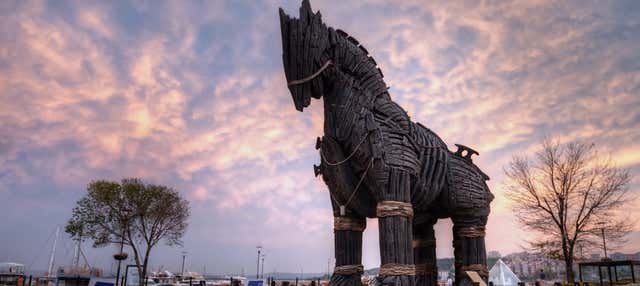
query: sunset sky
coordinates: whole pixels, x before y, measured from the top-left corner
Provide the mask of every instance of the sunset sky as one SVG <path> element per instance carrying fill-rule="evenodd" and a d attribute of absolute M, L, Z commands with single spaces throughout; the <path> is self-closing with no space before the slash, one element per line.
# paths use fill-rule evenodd
<path fill-rule="evenodd" d="M 180 252 L 187 251 L 187 269 L 212 273 L 255 273 L 256 244 L 265 247 L 265 271 L 325 272 L 333 249 L 332 219 L 328 192 L 319 178 L 314 178 L 312 165 L 319 162 L 314 140 L 322 134 L 322 103 L 316 100 L 303 114 L 295 110 L 283 76 L 278 6 L 297 17 L 299 1 L 0 1 L 0 210 L 0 261 L 16 261 L 34 269 L 45 269 L 56 226 L 63 226 L 90 180 L 139 177 L 148 182 L 173 186 L 191 202 L 192 212 L 183 248 L 159 247 L 152 255 L 152 269 L 163 266 L 174 272 L 181 263 Z M 317 1 L 311 1 L 328 25 L 345 30 L 359 40 L 373 56 L 384 73 L 392 98 L 407 110 L 412 119 L 436 131 L 450 146 L 459 143 L 475 148 L 481 155 L 474 160 L 492 179 L 488 182 L 495 196 L 487 230 L 487 247 L 505 254 L 522 250 L 529 235 L 519 229 L 505 197 L 503 169 L 513 155 L 532 154 L 545 135 L 565 142 L 576 140 L 595 143 L 600 152 L 631 172 L 633 194 L 640 195 L 640 1 L 381 1 Z M 364 267 L 379 266 L 376 220 L 369 220 L 365 236 Z M 88 242 L 84 247 L 91 264 L 110 270 L 114 248 L 92 249 Z M 452 257 L 450 221 L 437 224 L 439 257 Z M 57 264 L 71 264 L 72 243 L 62 234 L 57 256 Z M 636 226 L 626 247 L 618 251 L 640 251 L 640 225 Z M 624 213 L 631 219 L 640 221 L 640 204 L 636 200 Z"/>

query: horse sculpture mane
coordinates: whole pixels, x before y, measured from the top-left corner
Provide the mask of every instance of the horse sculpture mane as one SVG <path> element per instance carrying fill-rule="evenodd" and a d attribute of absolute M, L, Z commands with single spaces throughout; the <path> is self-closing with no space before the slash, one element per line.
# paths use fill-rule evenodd
<path fill-rule="evenodd" d="M 314 168 L 316 176 L 321 175 L 329 189 L 334 215 L 336 266 L 330 285 L 360 285 L 362 233 L 366 217 L 377 217 L 379 222 L 381 259 L 382 263 L 377 283 L 399 285 L 437 285 L 437 274 L 435 266 L 435 238 L 433 226 L 439 218 L 451 218 L 454 224 L 456 284 L 471 284 L 465 271 L 476 271 L 486 280 L 487 276 L 484 232 L 492 196 L 485 181 L 489 179 L 472 161 L 471 156 L 478 153 L 461 144 L 456 152 L 449 151 L 445 142 L 433 132 L 419 123 L 412 122 L 406 112 L 391 99 L 380 68 L 367 50 L 353 37 L 342 31 L 327 27 L 322 21 L 320 12 L 313 13 L 309 1 L 305 0 L 300 8 L 300 18 L 291 18 L 280 8 L 284 71 L 296 109 L 301 111 L 311 103 L 311 98 L 322 99 L 324 103 L 324 137 L 316 139 L 322 163 Z"/>

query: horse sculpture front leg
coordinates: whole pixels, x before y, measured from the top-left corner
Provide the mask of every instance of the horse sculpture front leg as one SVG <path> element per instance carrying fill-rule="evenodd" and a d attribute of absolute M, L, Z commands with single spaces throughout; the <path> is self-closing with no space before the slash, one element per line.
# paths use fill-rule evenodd
<path fill-rule="evenodd" d="M 336 264 L 335 269 L 330 281 L 330 286 L 362 286 L 361 277 L 364 271 L 362 263 L 362 235 L 366 225 L 366 216 L 372 217 L 375 213 L 373 199 L 367 196 L 368 191 L 363 188 L 362 192 L 357 192 L 356 183 L 357 179 L 350 166 L 345 160 L 345 156 L 337 142 L 330 137 L 326 137 L 318 140 L 318 146 L 323 161 L 320 166 L 316 168 L 316 173 L 321 175 L 328 187 L 333 210 L 334 222 L 334 235 Z M 346 162 L 343 164 L 338 164 L 334 162 Z"/>
<path fill-rule="evenodd" d="M 336 262 L 334 271 L 330 281 L 330 286 L 362 286 L 361 277 L 364 271 L 362 263 L 362 235 L 366 225 L 366 218 L 358 215 L 349 210 L 344 213 L 340 213 L 339 206 L 333 201 L 334 223 L 334 233 L 335 255 Z"/>
<path fill-rule="evenodd" d="M 379 200 L 377 206 L 377 215 L 379 222 L 379 229 L 381 261 L 378 283 L 382 285 L 405 286 L 415 286 L 415 267 L 413 258 L 412 237 L 412 225 L 413 209 L 411 204 L 410 183 L 410 174 L 403 170 L 390 168 L 387 186 L 387 190 L 382 190 L 378 195 Z"/>

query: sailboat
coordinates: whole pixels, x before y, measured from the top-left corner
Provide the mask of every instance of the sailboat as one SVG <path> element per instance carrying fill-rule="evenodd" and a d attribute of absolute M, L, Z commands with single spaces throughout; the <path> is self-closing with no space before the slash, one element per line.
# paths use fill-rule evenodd
<path fill-rule="evenodd" d="M 88 262 L 81 249 L 82 237 L 76 239 L 76 246 L 74 249 L 74 253 L 72 265 L 67 267 L 63 266 L 60 266 L 57 271 L 55 286 L 86 286 L 93 285 L 90 283 L 92 277 L 100 277 L 103 272 L 99 269 L 90 267 Z M 80 266 L 80 259 L 81 255 L 84 260 L 84 265 Z"/>
<path fill-rule="evenodd" d="M 73 260 L 70 266 L 60 266 L 57 268 L 55 277 L 53 276 L 53 272 L 55 260 L 56 246 L 59 233 L 59 226 L 56 231 L 56 234 L 51 254 L 48 272 L 48 278 L 56 282 L 44 284 L 46 285 L 57 286 L 113 286 L 115 281 L 113 278 L 102 278 L 102 271 L 100 268 L 90 267 L 88 261 L 81 248 L 82 241 L 81 237 L 76 239 L 76 244 L 74 250 Z M 83 259 L 84 264 L 80 266 L 80 258 Z"/>

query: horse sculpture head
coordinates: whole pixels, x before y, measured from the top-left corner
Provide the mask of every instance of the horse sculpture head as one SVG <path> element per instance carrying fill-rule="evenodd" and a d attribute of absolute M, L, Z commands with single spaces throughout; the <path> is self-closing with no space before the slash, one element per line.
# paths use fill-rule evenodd
<path fill-rule="evenodd" d="M 284 12 L 282 8 L 279 9 L 281 29 L 283 54 L 283 61 L 285 73 L 288 84 L 296 109 L 301 111 L 310 104 L 311 97 L 318 99 L 323 95 L 322 80 L 319 76 L 331 63 L 328 59 L 325 53 L 329 45 L 329 29 L 322 21 L 320 12 L 313 13 L 310 4 L 308 0 L 304 0 L 299 10 L 299 19 L 291 17 Z"/>

